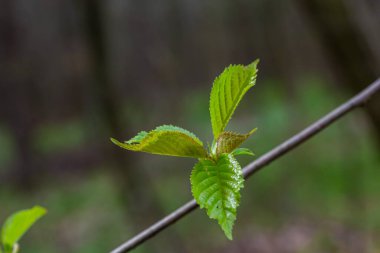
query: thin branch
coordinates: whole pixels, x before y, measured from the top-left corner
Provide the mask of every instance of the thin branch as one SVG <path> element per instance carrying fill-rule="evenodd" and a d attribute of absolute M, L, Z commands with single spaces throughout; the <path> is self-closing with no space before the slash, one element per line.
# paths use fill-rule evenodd
<path fill-rule="evenodd" d="M 243 170 L 243 174 L 245 178 L 249 178 L 253 174 L 283 155 L 290 151 L 316 134 L 346 114 L 354 109 L 364 105 L 374 94 L 380 91 L 380 78 L 379 78 L 360 93 L 355 96 L 308 127 L 273 149 L 245 167 Z M 154 224 L 135 236 L 112 251 L 111 253 L 120 253 L 127 252 L 136 247 L 174 223 L 197 208 L 198 206 L 194 199 L 184 205 Z"/>

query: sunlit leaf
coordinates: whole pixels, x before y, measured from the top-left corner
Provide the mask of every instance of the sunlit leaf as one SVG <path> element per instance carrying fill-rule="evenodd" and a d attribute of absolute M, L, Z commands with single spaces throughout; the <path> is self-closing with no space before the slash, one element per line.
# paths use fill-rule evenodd
<path fill-rule="evenodd" d="M 223 230 L 228 239 L 232 240 L 232 230 L 234 222 L 236 219 L 236 210 L 240 201 L 240 190 L 243 186 L 243 181 L 244 181 L 241 168 L 239 164 L 231 154 L 222 154 L 217 161 L 206 159 L 202 159 L 194 166 L 191 176 L 192 193 L 195 199 L 201 208 L 205 208 L 209 217 L 213 219 L 216 219 Z"/>
<path fill-rule="evenodd" d="M 210 97 L 210 115 L 214 137 L 216 140 L 221 132 L 223 132 L 238 105 L 244 95 L 250 88 L 254 86 L 256 81 L 258 59 L 251 64 L 246 66 L 240 65 L 231 65 L 224 70 L 214 81 Z"/>
<path fill-rule="evenodd" d="M 127 141 L 121 142 L 111 137 L 113 143 L 127 150 L 145 152 L 155 154 L 198 158 L 199 162 L 194 167 L 190 177 L 193 196 L 201 208 L 205 208 L 209 217 L 218 221 L 227 238 L 232 239 L 232 230 L 236 217 L 236 213 L 240 200 L 240 190 L 243 186 L 244 180 L 241 167 L 234 157 L 238 155 L 255 155 L 247 148 L 238 148 L 256 129 L 244 134 L 225 131 L 227 125 L 238 105 L 245 94 L 256 82 L 258 60 L 246 66 L 240 65 L 230 65 L 214 81 L 210 96 L 210 104 L 209 108 L 214 138 L 209 153 L 204 147 L 202 142 L 192 133 L 179 127 L 168 125 L 161 126 L 149 132 L 144 131 L 140 132 L 134 137 Z"/>
<path fill-rule="evenodd" d="M 2 242 L 5 252 L 6 253 L 10 253 L 15 245 L 21 238 L 30 227 L 39 219 L 46 214 L 46 209 L 39 206 L 32 207 L 34 208 L 19 211 L 10 216 L 5 222 L 2 228 L 1 237 Z"/>
<path fill-rule="evenodd" d="M 252 134 L 258 129 L 256 128 L 247 133 L 248 134 L 242 134 L 231 132 L 222 132 L 219 136 L 216 142 L 216 154 L 218 155 L 224 153 L 229 153 L 236 149 L 238 147 Z"/>
<path fill-rule="evenodd" d="M 117 145 L 128 150 L 145 152 L 155 154 L 174 156 L 202 158 L 207 157 L 207 151 L 204 149 L 203 144 L 193 133 L 179 127 L 168 125 L 158 127 L 150 132 L 141 132 L 130 140 L 123 143 L 111 138 L 112 142 Z"/>

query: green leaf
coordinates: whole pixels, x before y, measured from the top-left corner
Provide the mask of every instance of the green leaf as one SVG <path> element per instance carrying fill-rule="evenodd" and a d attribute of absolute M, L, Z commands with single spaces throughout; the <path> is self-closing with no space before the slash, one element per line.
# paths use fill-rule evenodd
<path fill-rule="evenodd" d="M 4 249 L 6 253 L 11 252 L 14 246 L 20 239 L 29 228 L 39 219 L 46 214 L 46 209 L 39 206 L 32 207 L 34 208 L 19 211 L 10 216 L 5 222 L 2 229 L 1 238 Z"/>
<path fill-rule="evenodd" d="M 222 132 L 219 136 L 216 142 L 216 153 L 217 157 L 220 154 L 225 153 L 229 153 L 236 149 L 239 146 L 252 134 L 258 129 L 256 128 L 247 133 L 248 134 L 242 134 L 231 132 Z"/>
<path fill-rule="evenodd" d="M 233 150 L 231 154 L 234 156 L 241 155 L 247 155 L 254 156 L 254 154 L 250 149 L 246 148 L 238 148 L 234 150 Z"/>
<path fill-rule="evenodd" d="M 206 159 L 202 159 L 194 166 L 191 176 L 192 193 L 195 199 L 201 208 L 206 208 L 208 216 L 213 219 L 216 219 L 223 230 L 228 239 L 232 240 L 232 229 L 234 222 L 236 219 L 236 210 L 240 201 L 240 190 L 243 186 L 244 181 L 241 168 L 239 164 L 231 154 L 222 154 L 217 161 Z"/>
<path fill-rule="evenodd" d="M 179 127 L 168 125 L 163 125 L 149 132 L 149 133 L 144 131 L 139 133 L 139 134 L 128 141 L 122 143 L 112 138 L 111 141 L 115 144 L 125 149 L 133 151 L 138 151 L 156 154 L 174 156 L 205 158 L 207 157 L 207 151 L 204 149 L 203 144 L 193 133 Z"/>
<path fill-rule="evenodd" d="M 255 85 L 258 70 L 257 69 L 258 60 L 257 60 L 247 66 L 239 65 L 231 65 L 224 70 L 214 81 L 210 97 L 210 115 L 214 137 L 216 140 L 221 132 L 223 132 L 238 105 L 244 95 L 249 89 Z"/>

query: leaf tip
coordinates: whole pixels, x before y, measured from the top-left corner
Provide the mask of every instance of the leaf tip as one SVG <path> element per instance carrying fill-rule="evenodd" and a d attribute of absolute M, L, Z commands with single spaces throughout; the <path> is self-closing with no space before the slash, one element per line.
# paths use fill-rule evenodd
<path fill-rule="evenodd" d="M 48 211 L 47 210 L 47 209 L 41 206 L 37 205 L 36 205 L 31 209 L 37 212 L 42 216 L 46 215 Z"/>
<path fill-rule="evenodd" d="M 257 128 L 255 128 L 251 130 L 248 134 L 251 135 L 259 129 Z"/>
<path fill-rule="evenodd" d="M 229 240 L 233 240 L 233 238 L 232 233 L 234 220 L 228 220 L 226 221 L 222 224 L 220 224 L 224 233 Z"/>
<path fill-rule="evenodd" d="M 257 67 L 257 66 L 260 62 L 260 60 L 258 57 L 257 59 L 253 61 L 253 62 L 248 65 L 248 66 L 252 66 Z"/>
<path fill-rule="evenodd" d="M 113 139 L 111 136 L 110 141 L 116 145 L 119 145 L 121 143 L 119 141 L 114 138 Z"/>

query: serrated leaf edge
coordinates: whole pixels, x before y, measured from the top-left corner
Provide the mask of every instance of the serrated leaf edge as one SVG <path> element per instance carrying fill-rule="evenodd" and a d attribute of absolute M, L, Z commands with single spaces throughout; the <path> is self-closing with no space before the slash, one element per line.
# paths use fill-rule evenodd
<path fill-rule="evenodd" d="M 226 231 L 223 223 L 215 217 L 211 217 L 212 213 L 211 215 L 212 210 L 207 209 L 204 203 L 199 203 L 199 202 L 195 192 L 195 187 L 193 183 L 192 177 L 194 176 L 195 171 L 195 167 L 196 167 L 198 163 L 194 165 L 193 169 L 190 176 L 191 187 L 191 191 L 194 198 L 198 204 L 201 209 L 206 209 L 206 212 L 209 217 L 209 218 L 217 220 L 222 229 L 229 240 L 232 240 L 232 229 L 235 222 L 237 218 L 237 209 L 240 205 L 241 193 L 240 193 L 242 188 L 244 188 L 244 179 L 240 165 L 236 159 L 232 154 L 223 154 L 228 156 L 229 161 L 234 164 L 233 167 L 235 168 L 239 168 L 239 176 L 241 176 L 239 184 L 238 194 L 237 197 L 237 201 L 234 205 L 234 207 L 236 214 L 234 214 L 234 218 L 232 221 L 231 227 L 231 231 Z M 217 161 L 216 161 L 212 159 L 200 159 L 199 163 L 202 160 L 206 160 L 210 161 L 216 165 L 217 165 Z M 226 210 L 227 208 L 224 202 L 223 206 Z M 211 177 L 208 177 L 208 178 L 204 180 L 207 180 Z M 223 192 L 222 195 L 226 195 Z"/>
<path fill-rule="evenodd" d="M 258 70 L 257 66 L 260 60 L 258 59 L 257 59 L 248 65 L 236 64 L 231 64 L 223 70 L 223 72 L 218 76 L 214 79 L 213 85 L 210 93 L 209 108 L 210 115 L 213 133 L 214 135 L 214 139 L 216 140 L 220 134 L 221 133 L 222 133 L 228 124 L 232 117 L 238 105 L 247 91 L 254 86 L 256 82 L 257 76 L 259 70 Z M 243 81 L 245 82 L 249 81 L 251 84 L 247 86 L 242 90 L 240 95 L 235 99 L 237 99 L 237 103 L 236 104 L 232 109 L 224 123 L 222 121 L 221 128 L 222 129 L 215 129 L 215 121 L 213 121 L 213 116 L 212 118 L 213 113 L 211 110 L 211 105 L 212 101 L 211 100 L 213 96 L 212 95 L 218 87 L 217 87 L 216 83 L 222 76 L 225 72 L 229 71 L 233 67 L 242 67 L 247 69 L 248 68 L 253 67 L 252 71 L 256 72 L 252 75 L 248 75 L 247 79 Z"/>
<path fill-rule="evenodd" d="M 143 131 L 139 132 L 136 136 L 127 141 L 121 142 L 114 138 L 109 139 L 116 145 L 122 148 L 133 151 L 137 151 L 147 153 L 153 153 L 151 152 L 143 151 L 144 148 L 159 139 L 159 137 L 166 134 L 170 134 L 174 132 L 178 134 L 187 138 L 196 145 L 198 145 L 203 148 L 204 152 L 204 156 L 189 156 L 169 154 L 159 154 L 162 155 L 181 157 L 186 157 L 205 158 L 208 156 L 207 152 L 204 148 L 203 142 L 191 132 L 185 129 L 176 126 L 170 125 L 163 125 L 157 127 L 149 132 Z M 137 141 L 131 142 L 132 140 L 136 139 L 137 136 L 141 134 L 141 132 L 145 134 L 143 138 L 138 143 Z M 169 130 L 163 130 L 167 128 Z"/>

